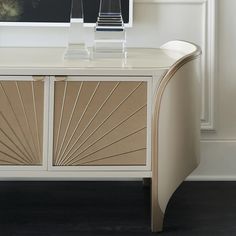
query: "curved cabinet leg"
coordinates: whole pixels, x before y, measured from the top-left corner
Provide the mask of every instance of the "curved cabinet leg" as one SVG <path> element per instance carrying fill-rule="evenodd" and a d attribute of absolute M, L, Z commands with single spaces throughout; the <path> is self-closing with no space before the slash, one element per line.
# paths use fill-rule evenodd
<path fill-rule="evenodd" d="M 159 205 L 158 199 L 158 195 L 157 180 L 153 179 L 152 178 L 151 185 L 151 228 L 152 232 L 160 232 L 163 230 L 163 226 L 164 214 L 161 209 Z"/>
<path fill-rule="evenodd" d="M 168 202 L 172 195 L 178 187 L 191 172 L 198 166 L 199 160 L 200 131 L 199 94 L 199 76 L 200 66 L 199 54 L 197 54 L 192 59 L 183 64 L 176 65 L 173 71 L 168 72 L 162 80 L 156 91 L 154 101 L 155 105 L 152 120 L 152 231 L 157 232 L 161 231 L 163 227 L 163 223 L 164 215 Z"/>

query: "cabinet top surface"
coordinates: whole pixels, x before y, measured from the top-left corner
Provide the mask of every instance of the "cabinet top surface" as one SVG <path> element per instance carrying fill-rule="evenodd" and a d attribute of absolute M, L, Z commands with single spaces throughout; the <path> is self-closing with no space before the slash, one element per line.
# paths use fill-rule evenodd
<path fill-rule="evenodd" d="M 35 68 L 44 70 L 53 69 L 87 69 L 91 70 L 96 69 L 122 69 L 126 70 L 133 69 L 168 69 L 179 59 L 184 56 L 183 53 L 177 51 L 162 49 L 146 49 L 136 48 L 128 49 L 127 59 L 108 58 L 87 60 L 81 59 L 75 59 L 65 60 L 64 57 L 65 48 L 0 48 L 0 74 L 2 70 L 26 69 L 24 70 Z"/>

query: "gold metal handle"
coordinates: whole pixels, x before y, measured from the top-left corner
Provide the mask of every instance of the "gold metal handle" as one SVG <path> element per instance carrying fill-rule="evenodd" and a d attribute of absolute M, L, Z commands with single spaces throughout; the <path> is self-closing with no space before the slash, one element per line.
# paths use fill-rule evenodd
<path fill-rule="evenodd" d="M 55 79 L 57 81 L 66 81 L 67 80 L 67 76 L 56 76 Z"/>
<path fill-rule="evenodd" d="M 44 76 L 33 76 L 33 80 L 36 81 L 44 81 L 46 77 Z"/>

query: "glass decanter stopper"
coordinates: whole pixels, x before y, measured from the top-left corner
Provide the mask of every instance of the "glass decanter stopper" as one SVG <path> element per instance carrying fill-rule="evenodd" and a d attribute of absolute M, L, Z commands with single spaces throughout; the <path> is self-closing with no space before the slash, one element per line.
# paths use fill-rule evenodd
<path fill-rule="evenodd" d="M 126 35 L 121 9 L 121 0 L 100 0 L 100 4 L 99 13 L 96 24 L 95 29 L 95 35 L 94 44 L 93 57 L 115 57 L 122 58 L 126 57 L 126 50 L 125 46 L 126 40 Z"/>
<path fill-rule="evenodd" d="M 83 22 L 84 17 L 83 10 L 83 0 L 72 0 L 71 9 L 71 15 L 69 33 L 68 41 L 68 45 L 64 55 L 65 60 L 66 59 L 87 59 L 90 57 L 90 53 L 85 43 L 85 31 L 83 26 L 84 20 Z M 78 18 L 79 16 L 79 20 L 75 20 L 74 17 L 74 13 Z M 77 11 L 79 12 L 74 12 Z"/>

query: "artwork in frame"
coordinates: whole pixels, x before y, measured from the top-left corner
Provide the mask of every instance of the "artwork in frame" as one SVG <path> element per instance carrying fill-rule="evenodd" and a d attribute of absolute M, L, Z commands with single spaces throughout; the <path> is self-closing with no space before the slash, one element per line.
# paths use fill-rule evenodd
<path fill-rule="evenodd" d="M 70 20 L 71 10 L 71 0 L 0 0 L 0 19 L 1 25 L 45 25 L 51 24 L 54 25 L 64 25 L 69 24 Z"/>
<path fill-rule="evenodd" d="M 77 8 L 79 7 L 78 0 L 13 0 L 0 0 L 0 26 L 69 26 L 71 15 L 71 5 L 73 2 L 72 13 L 72 18 L 74 22 L 81 22 L 81 11 Z M 84 10 L 84 20 L 85 26 L 94 26 L 97 19 L 99 8 L 100 0 L 83 0 Z M 125 23 L 128 27 L 132 26 L 133 6 L 133 0 L 121 0 L 122 10 L 122 15 Z"/>

